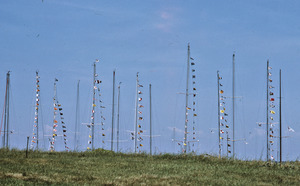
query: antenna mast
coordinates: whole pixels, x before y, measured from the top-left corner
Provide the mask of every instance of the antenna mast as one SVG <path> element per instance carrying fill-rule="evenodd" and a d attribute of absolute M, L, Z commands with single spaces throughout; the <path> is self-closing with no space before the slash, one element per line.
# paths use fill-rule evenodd
<path fill-rule="evenodd" d="M 39 103 L 40 91 L 39 78 L 38 71 L 36 71 L 36 91 L 35 108 L 35 113 L 33 129 L 33 134 L 31 142 L 31 149 L 35 148 L 34 147 L 34 143 L 36 143 L 36 150 L 39 150 L 39 114 Z"/>
<path fill-rule="evenodd" d="M 80 111 L 79 113 L 79 92 L 80 80 L 78 80 L 77 87 L 77 95 L 76 106 L 76 110 L 75 125 L 75 136 L 74 147 L 74 151 L 77 151 L 78 146 L 78 142 L 77 137 L 78 131 L 79 115 Z"/>
<path fill-rule="evenodd" d="M 268 106 L 269 100 L 269 60 L 267 60 L 267 85 L 266 89 L 267 87 L 266 98 L 267 98 L 266 101 L 267 112 L 266 115 L 266 126 L 267 136 L 266 140 L 267 144 L 267 152 L 266 157 L 267 155 L 267 161 L 269 161 L 269 144 L 268 139 L 269 141 L 269 104 Z"/>
<path fill-rule="evenodd" d="M 233 133 L 233 143 L 232 141 L 233 149 L 233 160 L 235 157 L 235 53 L 233 54 L 232 63 L 233 67 L 232 72 L 233 73 L 232 76 L 233 76 L 232 83 L 232 111 L 233 109 L 232 117 Z"/>
<path fill-rule="evenodd" d="M 120 88 L 121 82 L 119 82 L 118 89 L 118 103 L 117 118 L 117 152 L 119 152 L 119 127 L 120 129 L 119 124 L 120 108 Z"/>
<path fill-rule="evenodd" d="M 188 91 L 189 87 L 189 70 L 190 60 L 189 62 L 190 58 L 190 45 L 188 42 L 188 46 L 187 63 L 187 72 L 186 89 L 186 104 L 185 121 L 185 126 L 184 143 L 184 153 L 188 152 L 187 151 L 187 136 L 188 130 L 187 132 L 188 125 L 187 127 L 188 123 L 188 103 L 189 89 Z"/>
<path fill-rule="evenodd" d="M 111 142 L 111 151 L 113 151 L 113 142 L 114 136 L 113 138 L 114 132 L 114 117 L 115 113 L 114 115 L 115 100 L 115 69 L 113 72 L 113 88 L 112 103 L 112 127 Z"/>
<path fill-rule="evenodd" d="M 91 126 L 92 128 L 92 150 L 94 150 L 94 127 L 95 121 L 94 116 L 95 118 L 94 107 L 96 106 L 95 103 L 95 89 L 96 91 L 95 87 L 96 88 L 95 84 L 96 76 L 97 76 L 96 73 L 96 63 L 95 61 L 93 67 L 94 72 L 93 75 L 94 73 L 93 78 L 93 105 L 92 120 Z"/>
<path fill-rule="evenodd" d="M 9 142 L 9 96 L 10 92 L 9 94 L 10 82 L 10 71 L 7 72 L 6 82 L 6 86 L 5 103 L 5 107 L 4 124 L 4 135 L 3 146 L 6 148 L 8 148 Z"/>
<path fill-rule="evenodd" d="M 149 95 L 150 109 L 150 155 L 152 155 L 152 97 L 151 92 L 152 94 L 151 89 L 151 84 L 149 84 Z"/>
<path fill-rule="evenodd" d="M 280 85 L 279 89 L 280 89 L 279 95 L 280 93 L 279 97 L 279 101 L 280 99 L 279 104 L 279 115 L 280 131 L 280 137 L 279 135 L 280 143 L 280 166 L 282 163 L 282 120 L 281 113 L 282 115 L 281 110 L 282 112 L 281 104 L 282 106 L 281 101 L 282 97 L 281 92 L 282 94 L 281 89 L 281 68 L 279 74 L 280 81 Z"/>
<path fill-rule="evenodd" d="M 219 159 L 221 156 L 221 139 L 220 126 L 221 124 L 220 119 L 221 121 L 220 116 L 220 84 L 219 79 L 220 81 L 219 71 L 217 71 L 217 75 L 218 91 L 218 134 L 219 150 Z"/>
<path fill-rule="evenodd" d="M 137 71 L 136 78 L 136 100 L 135 115 L 135 129 L 134 134 L 135 132 L 134 138 L 135 142 L 134 140 L 134 151 L 136 154 L 137 150 L 137 124 L 138 112 L 137 114 L 138 110 L 138 88 L 139 84 L 138 75 L 139 74 Z"/>

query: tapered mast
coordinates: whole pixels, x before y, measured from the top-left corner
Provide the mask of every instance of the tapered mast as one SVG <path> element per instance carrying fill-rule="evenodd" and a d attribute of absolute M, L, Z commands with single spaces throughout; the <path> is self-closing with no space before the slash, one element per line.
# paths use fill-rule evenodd
<path fill-rule="evenodd" d="M 119 152 L 119 134 L 120 128 L 119 123 L 120 125 L 120 119 L 119 121 L 120 117 L 120 88 L 121 82 L 119 82 L 118 89 L 118 96 L 117 100 L 118 99 L 117 118 L 117 152 Z"/>
<path fill-rule="evenodd" d="M 188 104 L 189 88 L 189 74 L 190 58 L 190 45 L 188 42 L 188 46 L 187 61 L 187 71 L 186 88 L 186 101 L 185 118 L 185 126 L 184 143 L 184 153 L 188 152 L 187 151 L 187 136 L 188 130 L 187 132 L 188 126 L 187 127 L 188 123 Z"/>
<path fill-rule="evenodd" d="M 10 147 L 9 146 L 9 97 L 10 91 L 9 93 L 10 85 L 10 71 L 7 72 L 6 82 L 6 86 L 5 101 L 5 106 L 4 123 L 4 137 L 3 146 L 6 148 Z"/>
<path fill-rule="evenodd" d="M 232 69 L 233 67 L 232 71 L 233 75 L 232 73 L 233 80 L 232 78 L 232 112 L 233 110 L 232 114 L 232 118 L 233 134 L 233 139 L 232 143 L 233 147 L 233 158 L 235 158 L 235 54 L 233 54 L 232 63 Z"/>
<path fill-rule="evenodd" d="M 111 151 L 113 151 L 113 147 L 114 131 L 114 117 L 115 113 L 114 115 L 115 100 L 115 69 L 113 72 L 113 88 L 112 103 L 112 126 L 111 133 L 112 131 L 111 136 Z"/>
<path fill-rule="evenodd" d="M 279 74 L 280 82 L 279 80 L 280 84 L 279 89 L 280 89 L 279 96 L 279 115 L 280 131 L 280 137 L 279 135 L 280 143 L 280 166 L 282 162 L 282 120 L 281 113 L 282 115 L 281 111 L 282 111 L 281 105 L 282 107 L 281 101 L 282 97 L 281 92 L 282 94 L 281 90 L 282 92 L 281 87 L 281 68 Z"/>
<path fill-rule="evenodd" d="M 78 80 L 77 87 L 77 94 L 76 105 L 76 109 L 75 124 L 75 136 L 74 147 L 74 151 L 77 151 L 78 146 L 78 142 L 77 138 L 78 132 L 79 116 L 80 111 L 79 110 L 79 92 L 80 80 Z"/>
<path fill-rule="evenodd" d="M 220 85 L 219 78 L 220 80 L 219 71 L 217 71 L 217 75 L 218 91 L 218 134 L 219 150 L 219 159 L 221 156 L 221 138 L 220 127 L 221 123 L 220 119 L 221 121 L 220 116 Z"/>
<path fill-rule="evenodd" d="M 38 100 L 39 102 L 38 98 L 39 98 L 37 95 L 36 104 L 36 109 L 37 107 L 36 112 L 36 130 L 37 136 L 36 134 L 37 139 L 36 140 L 37 146 L 37 150 L 39 150 L 39 119 L 38 115 L 39 109 L 38 110 L 39 105 Z M 39 95 L 39 78 L 38 71 L 36 71 L 36 80 L 37 80 L 36 82 L 37 86 L 37 90 L 36 94 Z"/>
<path fill-rule="evenodd" d="M 135 114 L 135 124 L 134 128 L 135 128 L 134 134 L 135 132 L 134 141 L 134 151 L 136 154 L 137 150 L 137 129 L 138 113 L 138 89 L 139 83 L 138 74 L 139 74 L 137 71 L 136 78 L 136 99 Z"/>
<path fill-rule="evenodd" d="M 152 155 L 152 96 L 151 93 L 152 95 L 151 88 L 151 84 L 149 84 L 149 95 L 150 109 L 150 155 Z"/>
<path fill-rule="evenodd" d="M 266 155 L 267 157 L 267 161 L 269 161 L 269 141 L 268 143 L 269 137 L 269 104 L 268 106 L 269 100 L 269 60 L 267 60 L 267 85 L 266 89 L 267 87 L 266 98 L 266 108 L 267 106 L 266 113 L 266 128 L 267 134 L 266 139 L 267 147 L 267 151 Z"/>
<path fill-rule="evenodd" d="M 94 70 L 93 77 L 93 107 L 95 107 L 95 94 L 96 88 L 95 90 L 96 76 L 97 76 L 96 73 L 96 62 L 94 62 L 93 67 L 94 67 L 93 70 Z M 95 121 L 94 116 L 95 118 L 95 114 L 96 113 L 92 112 L 92 121 L 91 125 L 92 129 L 92 150 L 94 150 L 94 129 Z M 93 109 L 94 111 L 94 108 Z"/>
<path fill-rule="evenodd" d="M 53 129 L 52 142 L 50 144 L 50 150 L 51 152 L 55 151 L 55 137 L 57 136 L 56 131 L 57 131 L 56 129 L 57 127 L 56 122 L 57 124 L 56 116 L 57 118 L 56 114 L 57 116 L 56 110 L 58 110 L 57 107 L 58 106 L 57 101 L 57 87 L 56 82 L 59 80 L 55 78 L 54 81 L 54 88 L 53 103 L 54 110 L 53 113 Z"/>

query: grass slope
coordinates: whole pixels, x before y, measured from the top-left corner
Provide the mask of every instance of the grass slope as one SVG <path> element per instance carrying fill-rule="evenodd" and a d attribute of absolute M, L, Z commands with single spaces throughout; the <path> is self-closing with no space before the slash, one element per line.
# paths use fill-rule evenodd
<path fill-rule="evenodd" d="M 113 152 L 99 149 L 91 152 L 56 152 L 52 153 L 46 152 L 29 152 L 29 157 L 25 159 L 25 151 L 11 150 L 0 149 L 0 185 L 7 184 L 13 185 L 28 184 L 81 184 L 88 184 L 97 185 L 101 184 L 128 185 L 140 185 L 144 184 L 151 185 L 252 185 L 300 185 L 300 162 L 287 162 L 281 167 L 276 164 L 271 164 L 259 161 L 244 161 L 223 159 L 219 159 L 215 157 L 184 155 L 171 155 L 167 154 L 154 156 L 129 154 L 113 153 Z"/>

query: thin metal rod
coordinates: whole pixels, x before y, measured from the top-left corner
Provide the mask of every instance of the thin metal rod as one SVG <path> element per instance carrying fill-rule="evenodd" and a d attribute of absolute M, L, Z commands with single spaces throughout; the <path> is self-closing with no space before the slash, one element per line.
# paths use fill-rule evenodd
<path fill-rule="evenodd" d="M 8 136 L 7 121 L 7 100 L 8 96 L 9 80 L 9 71 L 7 72 L 6 83 L 5 99 L 4 107 L 5 111 L 4 112 L 4 130 L 3 143 L 3 147 L 6 148 L 7 148 L 6 144 L 7 134 Z"/>
<path fill-rule="evenodd" d="M 218 87 L 217 85 L 218 89 L 217 87 L 218 91 L 218 102 L 217 100 L 218 106 L 218 140 L 219 146 L 218 144 L 219 148 L 219 158 L 221 158 L 221 143 L 220 128 L 220 91 L 219 93 L 220 89 L 220 85 L 219 78 L 220 80 L 219 71 L 217 71 L 217 81 Z"/>
<path fill-rule="evenodd" d="M 117 110 L 118 108 L 117 113 L 117 152 L 119 152 L 119 138 L 120 124 L 120 86 L 121 82 L 119 82 L 118 91 L 118 106 Z"/>
<path fill-rule="evenodd" d="M 152 95 L 151 88 L 151 84 L 149 84 L 149 95 L 150 109 L 150 155 L 152 155 L 152 96 L 151 93 Z"/>
<path fill-rule="evenodd" d="M 190 59 L 190 45 L 188 42 L 187 62 L 187 71 L 186 88 L 186 99 L 185 116 L 185 126 L 184 143 L 184 153 L 187 153 L 187 138 L 188 136 L 187 137 L 188 130 L 187 132 L 188 126 L 188 104 L 189 88 L 189 75 Z"/>
<path fill-rule="evenodd" d="M 77 141 L 78 143 L 77 138 L 78 132 L 79 116 L 79 94 L 80 80 L 78 80 L 77 85 L 77 94 L 76 105 L 76 109 L 75 124 L 75 136 L 74 147 L 74 151 L 77 151 L 78 144 Z"/>
<path fill-rule="evenodd" d="M 10 111 L 10 104 L 9 106 L 10 98 L 10 72 L 8 72 L 8 87 L 7 92 L 8 90 L 7 97 L 7 137 L 6 135 L 7 139 L 6 141 L 7 145 L 6 143 L 6 148 L 9 148 L 9 132 L 10 134 L 9 130 L 10 132 L 9 127 L 9 121 L 10 117 L 9 119 Z"/>
<path fill-rule="evenodd" d="M 134 128 L 135 128 L 134 134 L 135 132 L 134 141 L 134 151 L 136 154 L 137 150 L 137 120 L 138 112 L 137 114 L 138 110 L 138 87 L 139 83 L 138 76 L 139 73 L 137 71 L 136 78 L 136 99 L 135 114 L 135 124 Z"/>
<path fill-rule="evenodd" d="M 235 54 L 233 54 L 232 63 L 233 67 L 232 65 L 232 78 L 233 76 L 232 83 L 232 110 L 233 110 L 232 114 L 232 118 L 233 132 L 233 144 L 232 142 L 233 150 L 233 160 L 235 157 Z"/>
<path fill-rule="evenodd" d="M 94 62 L 93 67 L 94 67 L 93 70 L 94 70 L 93 77 L 93 110 L 95 106 L 95 89 L 96 73 L 96 62 Z M 92 112 L 92 124 L 91 122 L 92 128 L 92 150 L 94 150 L 94 128 L 95 120 L 94 118 L 95 114 L 96 113 Z"/>
<path fill-rule="evenodd" d="M 53 114 L 54 114 L 53 117 L 53 129 L 52 144 L 50 145 L 50 149 L 51 153 L 53 151 L 55 151 L 55 134 L 54 136 L 55 132 L 55 126 L 54 126 L 56 122 L 55 123 L 56 117 L 56 110 L 55 112 L 56 105 L 57 93 L 56 82 L 58 81 L 55 77 L 54 84 L 54 89 L 53 104 L 54 109 Z"/>
<path fill-rule="evenodd" d="M 266 113 L 267 111 L 266 116 L 266 124 L 267 136 L 266 138 L 267 142 L 266 140 L 267 144 L 267 161 L 269 161 L 269 141 L 268 143 L 269 137 L 269 104 L 268 106 L 269 100 L 269 60 L 267 60 L 267 93 L 266 91 L 267 98 L 266 103 L 267 109 Z"/>
<path fill-rule="evenodd" d="M 36 120 L 36 124 L 37 128 L 36 126 L 37 130 L 36 128 L 37 135 L 37 139 L 36 144 L 37 142 L 37 150 L 39 150 L 39 122 L 38 111 L 39 113 L 38 109 L 39 111 L 38 106 L 39 108 L 38 100 L 36 100 L 36 104 L 37 110 L 36 108 L 37 115 L 36 113 L 37 118 Z M 38 84 L 39 86 L 38 77 L 38 71 L 36 71 L 36 77 L 37 83 L 36 81 L 37 86 L 37 90 L 39 89 Z M 38 94 L 39 94 L 38 90 L 37 93 Z"/>
<path fill-rule="evenodd" d="M 280 68 L 279 76 L 280 80 L 280 82 L 279 80 L 280 84 L 279 91 L 280 89 L 279 95 L 280 93 L 279 98 L 279 115 L 280 131 L 280 138 L 279 136 L 280 142 L 280 166 L 282 163 L 282 115 L 281 117 L 282 111 L 282 93 L 281 95 L 282 91 L 281 82 L 282 84 L 281 79 L 281 70 Z"/>
<path fill-rule="evenodd" d="M 111 151 L 113 151 L 113 147 L 114 131 L 114 116 L 115 116 L 114 112 L 115 108 L 114 110 L 115 104 L 115 69 L 113 72 L 113 88 L 112 103 L 112 122 L 111 137 Z"/>

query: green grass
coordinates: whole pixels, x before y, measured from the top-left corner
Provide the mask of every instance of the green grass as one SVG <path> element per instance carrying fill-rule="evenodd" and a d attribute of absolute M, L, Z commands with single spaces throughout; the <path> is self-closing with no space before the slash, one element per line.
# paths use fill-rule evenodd
<path fill-rule="evenodd" d="M 197 156 L 189 155 L 172 155 L 168 154 L 155 156 L 116 153 L 109 151 L 99 149 L 91 152 L 52 152 L 36 152 L 30 151 L 27 158 L 25 158 L 25 151 L 11 150 L 0 149 L 0 185 L 7 184 L 11 185 L 30 184 L 58 184 L 81 185 L 85 184 L 92 185 L 106 184 L 123 185 L 217 185 L 300 185 L 300 162 L 287 162 L 281 166 L 277 164 L 272 164 L 260 161 L 247 161 L 220 159 L 216 157 L 204 155 Z"/>

